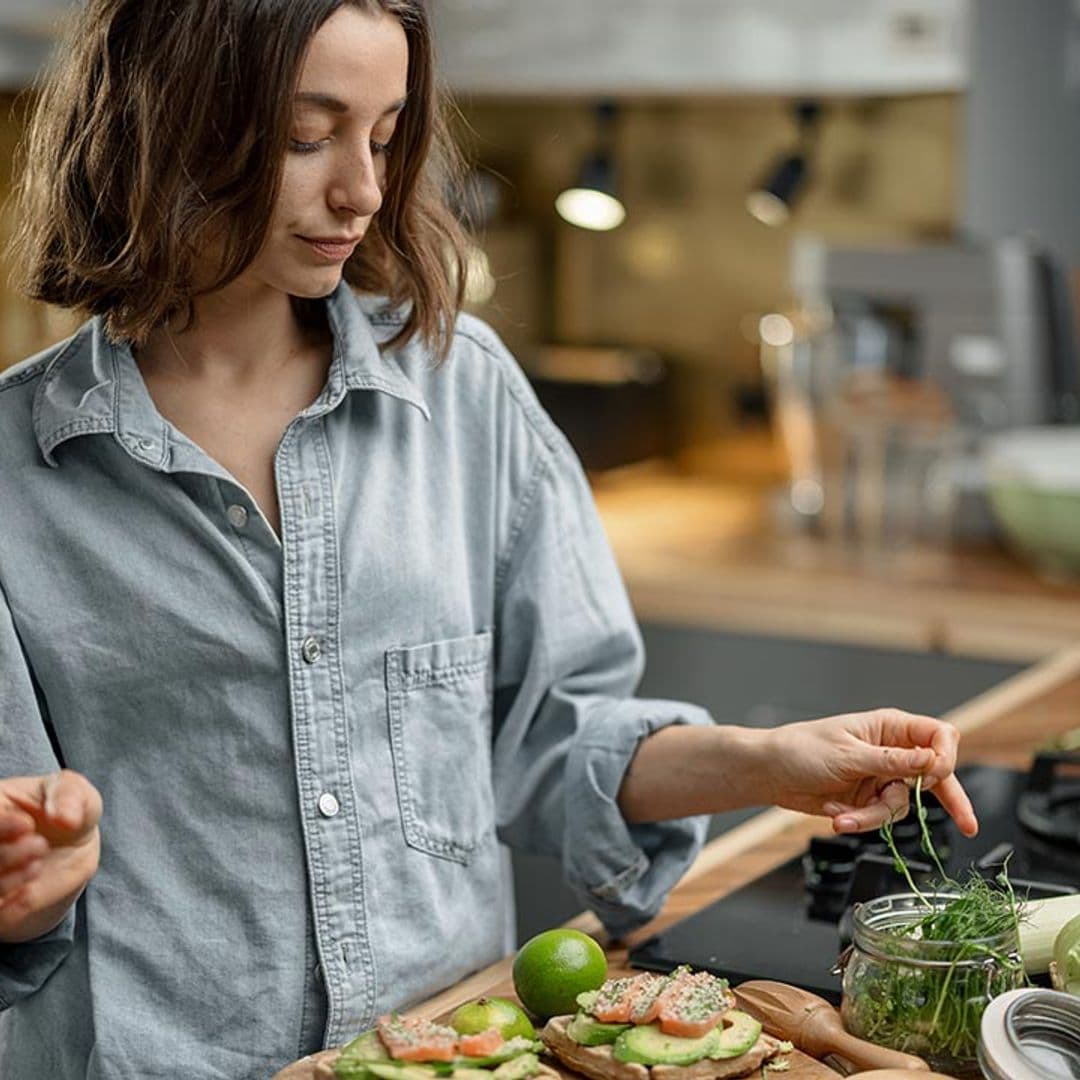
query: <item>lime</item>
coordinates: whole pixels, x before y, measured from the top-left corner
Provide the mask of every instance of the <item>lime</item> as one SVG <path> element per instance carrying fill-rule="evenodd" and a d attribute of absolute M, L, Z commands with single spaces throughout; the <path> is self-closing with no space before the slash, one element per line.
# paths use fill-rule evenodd
<path fill-rule="evenodd" d="M 450 1025 L 461 1035 L 477 1034 L 493 1029 L 497 1029 L 504 1039 L 508 1040 L 516 1036 L 522 1036 L 532 1039 L 536 1039 L 536 1032 L 533 1025 L 525 1013 L 516 1003 L 504 998 L 482 998 L 460 1005 L 450 1017 Z"/>
<path fill-rule="evenodd" d="M 542 1018 L 573 1013 L 577 1010 L 576 995 L 600 987 L 606 979 L 607 963 L 605 954 L 595 940 L 580 931 L 562 928 L 545 931 L 528 940 L 517 953 L 512 970 L 514 987 L 520 1000 L 530 1012 Z"/>

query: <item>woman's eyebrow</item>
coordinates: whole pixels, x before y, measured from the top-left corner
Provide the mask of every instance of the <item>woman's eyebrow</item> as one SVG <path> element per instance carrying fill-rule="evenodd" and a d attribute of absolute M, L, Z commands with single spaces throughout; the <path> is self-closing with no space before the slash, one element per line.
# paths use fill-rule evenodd
<path fill-rule="evenodd" d="M 299 105 L 311 105 L 329 111 L 337 113 L 349 113 L 349 105 L 334 96 L 318 92 L 298 92 L 294 98 L 294 102 Z M 406 103 L 406 98 L 403 97 L 389 106 L 381 115 L 385 117 L 401 111 Z"/>

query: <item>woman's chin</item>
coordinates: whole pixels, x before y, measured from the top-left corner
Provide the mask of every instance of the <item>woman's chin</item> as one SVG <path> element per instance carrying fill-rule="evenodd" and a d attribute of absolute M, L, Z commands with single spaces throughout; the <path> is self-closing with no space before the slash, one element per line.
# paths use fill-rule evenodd
<path fill-rule="evenodd" d="M 334 266 L 315 272 L 309 271 L 295 275 L 289 285 L 288 291 L 290 295 L 306 299 L 317 299 L 325 297 L 334 292 L 342 278 L 342 266 Z"/>

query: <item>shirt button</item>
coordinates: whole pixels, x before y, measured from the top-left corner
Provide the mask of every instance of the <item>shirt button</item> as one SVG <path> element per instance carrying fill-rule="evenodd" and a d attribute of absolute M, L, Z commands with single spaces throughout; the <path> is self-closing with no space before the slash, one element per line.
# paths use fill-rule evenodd
<path fill-rule="evenodd" d="M 227 516 L 232 525 L 238 528 L 242 528 L 247 524 L 248 518 L 248 511 L 241 505 L 235 504 L 229 506 L 227 510 Z"/>
<path fill-rule="evenodd" d="M 316 662 L 321 656 L 321 647 L 318 639 L 313 636 L 309 636 L 302 642 L 302 654 L 303 658 L 307 663 L 312 664 Z"/>
<path fill-rule="evenodd" d="M 336 797 L 330 792 L 325 792 L 318 798 L 318 808 L 321 814 L 327 818 L 331 818 L 337 815 L 340 809 L 339 803 Z"/>

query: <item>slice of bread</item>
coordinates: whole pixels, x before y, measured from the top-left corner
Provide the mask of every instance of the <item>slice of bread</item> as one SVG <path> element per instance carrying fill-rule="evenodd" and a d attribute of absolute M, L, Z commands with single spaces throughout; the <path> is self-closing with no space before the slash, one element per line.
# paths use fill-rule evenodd
<path fill-rule="evenodd" d="M 615 1061 L 611 1045 L 590 1047 L 582 1046 L 569 1037 L 566 1030 L 573 1017 L 568 1015 L 551 1018 L 539 1034 L 549 1052 L 562 1063 L 592 1080 L 731 1080 L 751 1074 L 780 1051 L 780 1042 L 763 1033 L 749 1051 L 736 1057 L 718 1060 L 706 1059 L 687 1066 L 667 1065 L 646 1066 L 641 1064 Z"/>

